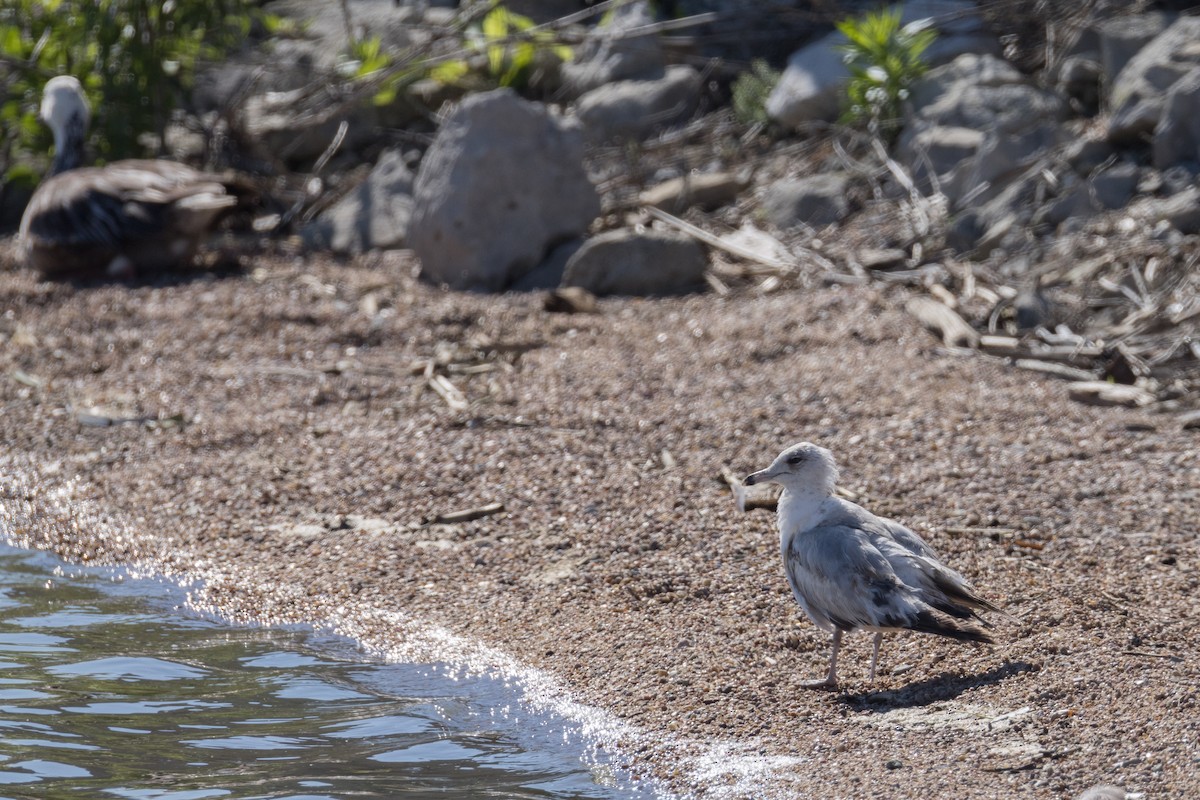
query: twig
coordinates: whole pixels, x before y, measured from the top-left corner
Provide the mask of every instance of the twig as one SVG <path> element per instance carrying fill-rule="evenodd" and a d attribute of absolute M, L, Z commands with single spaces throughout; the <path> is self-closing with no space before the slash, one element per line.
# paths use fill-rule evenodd
<path fill-rule="evenodd" d="M 749 261 L 763 265 L 787 274 L 796 273 L 798 265 L 759 254 L 735 244 L 731 244 L 704 230 L 662 210 L 652 206 L 646 206 L 645 211 L 652 216 L 704 243 Z M 831 270 L 833 265 L 829 263 Z"/>
<path fill-rule="evenodd" d="M 462 392 L 445 376 L 438 374 L 433 374 L 428 379 L 428 384 L 446 403 L 454 411 L 461 411 L 467 409 L 469 404 Z"/>
<path fill-rule="evenodd" d="M 480 507 L 438 514 L 428 520 L 427 524 L 451 524 L 471 521 L 503 512 L 505 508 L 504 502 L 495 502 Z"/>

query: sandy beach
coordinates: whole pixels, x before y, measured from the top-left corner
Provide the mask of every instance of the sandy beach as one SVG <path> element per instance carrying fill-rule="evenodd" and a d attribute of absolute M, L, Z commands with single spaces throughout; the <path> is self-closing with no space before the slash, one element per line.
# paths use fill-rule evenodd
<path fill-rule="evenodd" d="M 270 256 L 253 261 L 247 272 L 133 285 L 55 285 L 11 266 L 0 274 L 0 386 L 5 508 L 17 539 L 79 561 L 139 564 L 208 581 L 200 600 L 235 618 L 315 622 L 357 618 L 373 645 L 400 647 L 431 625 L 546 673 L 572 695 L 626 723 L 633 773 L 695 796 L 1061 798 L 1105 782 L 1154 798 L 1200 796 L 1200 652 L 1200 434 L 1166 415 L 1072 404 L 1063 384 L 988 358 L 951 353 L 903 312 L 903 299 L 869 286 L 600 302 L 598 314 L 551 314 L 536 293 L 489 296 L 442 292 L 414 280 L 412 259 L 395 253 L 350 262 Z M 818 694 L 798 687 L 827 666 L 828 637 L 803 617 L 787 589 L 770 511 L 739 512 L 721 475 L 761 469 L 785 446 L 804 439 L 823 444 L 840 458 L 843 485 L 872 510 L 907 523 L 1014 619 L 992 618 L 997 646 L 975 647 L 914 634 L 887 636 L 875 685 L 866 684 L 871 636 L 849 635 L 839 666 L 844 691 Z M 393 612 L 412 622 L 411 630 L 378 622 Z"/>

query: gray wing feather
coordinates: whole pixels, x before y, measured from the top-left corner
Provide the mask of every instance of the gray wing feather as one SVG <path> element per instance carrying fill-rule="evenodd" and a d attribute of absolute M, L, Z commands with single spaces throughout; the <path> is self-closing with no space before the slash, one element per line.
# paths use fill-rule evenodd
<path fill-rule="evenodd" d="M 794 592 L 807 613 L 822 627 L 832 626 L 847 630 L 859 628 L 904 628 L 923 610 L 922 605 L 898 579 L 891 565 L 860 528 L 826 523 L 793 538 L 787 552 L 787 569 Z"/>

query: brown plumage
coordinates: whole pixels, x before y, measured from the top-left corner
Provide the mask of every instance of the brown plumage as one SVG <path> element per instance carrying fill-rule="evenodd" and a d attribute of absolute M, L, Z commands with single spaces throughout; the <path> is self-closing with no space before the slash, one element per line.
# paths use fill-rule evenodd
<path fill-rule="evenodd" d="M 78 80 L 62 75 L 47 82 L 40 115 L 54 133 L 56 152 L 51 174 L 36 190 L 22 218 L 19 237 L 26 263 L 47 277 L 129 276 L 167 270 L 190 262 L 202 240 L 209 234 L 219 219 L 238 203 L 239 188 L 236 181 L 165 160 L 121 160 L 103 167 L 80 167 L 89 111 Z"/>

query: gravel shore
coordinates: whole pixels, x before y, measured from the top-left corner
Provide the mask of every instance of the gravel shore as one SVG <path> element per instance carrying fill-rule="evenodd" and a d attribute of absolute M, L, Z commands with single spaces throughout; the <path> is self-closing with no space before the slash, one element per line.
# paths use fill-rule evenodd
<path fill-rule="evenodd" d="M 349 263 L 262 257 L 250 273 L 153 285 L 74 286 L 39 282 L 23 269 L 0 272 L 0 375 L 3 499 L 15 537 L 76 560 L 143 564 L 208 580 L 204 601 L 235 617 L 316 621 L 388 611 L 489 646 L 545 673 L 643 734 L 626 743 L 637 773 L 701 796 L 824 797 L 1072 797 L 1095 783 L 1114 783 L 1153 798 L 1200 796 L 1200 653 L 1200 437 L 1164 416 L 1071 404 L 1063 385 L 986 359 L 946 353 L 901 310 L 903 303 L 870 287 L 602 302 L 596 315 L 549 314 L 538 295 L 480 296 L 441 292 L 415 282 L 410 260 L 394 254 Z M 849 636 L 840 665 L 842 694 L 812 693 L 798 685 L 824 673 L 829 641 L 797 609 L 783 577 L 771 512 L 738 512 L 720 475 L 762 469 L 783 446 L 805 438 L 831 448 L 841 461 L 842 483 L 874 511 L 907 522 L 1014 619 L 993 618 L 997 646 L 978 648 L 913 634 L 886 637 L 877 684 L 865 684 L 871 637 Z M 369 639 L 399 645 L 412 631 L 373 627 Z"/>

